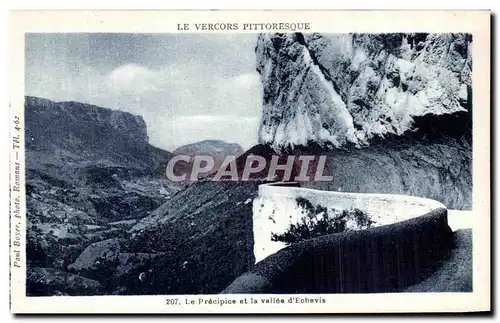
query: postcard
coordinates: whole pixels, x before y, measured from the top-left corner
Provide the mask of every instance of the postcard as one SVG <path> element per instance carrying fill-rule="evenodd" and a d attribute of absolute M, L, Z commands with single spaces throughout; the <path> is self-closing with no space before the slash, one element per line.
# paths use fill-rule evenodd
<path fill-rule="evenodd" d="M 217 11 L 157 11 L 12 11 L 10 17 L 10 256 L 11 309 L 12 313 L 386 313 L 490 311 L 490 11 L 299 11 L 287 10 Z"/>

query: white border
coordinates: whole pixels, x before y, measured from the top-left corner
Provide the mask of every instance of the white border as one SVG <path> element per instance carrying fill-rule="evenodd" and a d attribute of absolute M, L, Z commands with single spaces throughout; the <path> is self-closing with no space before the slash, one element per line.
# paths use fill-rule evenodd
<path fill-rule="evenodd" d="M 323 32 L 406 32 L 417 31 L 440 32 L 469 32 L 473 34 L 473 85 L 474 89 L 473 200 L 474 223 L 473 227 L 474 273 L 473 293 L 337 295 L 322 295 L 329 300 L 324 304 L 269 306 L 264 305 L 236 307 L 201 306 L 194 307 L 184 306 L 173 308 L 164 306 L 165 296 L 46 297 L 40 298 L 25 298 L 25 269 L 12 271 L 12 312 L 38 312 L 149 313 L 284 313 L 300 313 L 325 312 L 329 313 L 368 312 L 438 312 L 484 310 L 490 309 L 490 214 L 489 129 L 490 111 L 489 107 L 490 61 L 490 13 L 486 11 L 387 11 L 271 11 L 172 11 L 168 12 L 154 11 L 119 12 L 111 11 L 60 11 L 44 12 L 12 12 L 10 19 L 10 88 L 12 108 L 11 113 L 23 114 L 24 76 L 24 32 L 142 32 L 157 33 L 176 32 L 175 27 L 178 22 L 192 22 L 241 21 L 264 22 L 283 20 L 311 21 L 314 31 Z M 199 295 L 180 298 L 199 298 Z M 244 296 L 231 296 L 238 300 Z"/>

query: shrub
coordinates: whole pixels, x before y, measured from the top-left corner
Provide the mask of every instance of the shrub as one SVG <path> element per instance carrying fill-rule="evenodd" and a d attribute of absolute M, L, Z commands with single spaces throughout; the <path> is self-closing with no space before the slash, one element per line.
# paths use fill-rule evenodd
<path fill-rule="evenodd" d="M 354 230 L 360 230 L 370 228 L 373 222 L 367 213 L 357 208 L 345 210 L 334 210 L 329 213 L 327 208 L 319 205 L 314 206 L 309 200 L 299 197 L 296 201 L 304 214 L 299 223 L 290 225 L 286 232 L 280 234 L 272 233 L 271 240 L 276 241 L 283 242 L 288 245 L 294 243 L 325 235 L 339 233 Z"/>

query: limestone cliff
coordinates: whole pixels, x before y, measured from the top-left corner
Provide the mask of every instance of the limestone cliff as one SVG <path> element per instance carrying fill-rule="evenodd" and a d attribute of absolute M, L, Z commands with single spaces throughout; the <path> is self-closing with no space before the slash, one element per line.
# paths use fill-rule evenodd
<path fill-rule="evenodd" d="M 471 51 L 472 37 L 466 34 L 348 34 L 325 37 L 319 34 L 306 35 L 296 34 L 260 34 L 256 45 L 257 67 L 263 86 L 263 114 L 259 134 L 260 142 L 278 147 L 304 145 L 311 141 L 320 144 L 336 147 L 348 145 L 362 146 L 370 143 L 371 139 L 392 135 L 401 135 L 419 128 L 416 118 L 431 115 L 441 116 L 470 111 L 471 99 Z"/>

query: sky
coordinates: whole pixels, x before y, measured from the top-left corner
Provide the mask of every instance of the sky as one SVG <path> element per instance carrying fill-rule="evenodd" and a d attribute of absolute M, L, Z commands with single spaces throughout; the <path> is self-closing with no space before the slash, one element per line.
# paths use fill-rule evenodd
<path fill-rule="evenodd" d="M 261 112 L 261 87 L 259 75 L 255 69 L 255 48 L 256 35 L 242 34 L 169 35 L 165 34 L 26 34 L 26 51 L 25 90 L 27 95 L 41 97 L 56 101 L 77 101 L 141 115 L 146 123 L 151 144 L 172 151 L 181 145 L 208 139 L 216 139 L 238 143 L 246 150 L 256 144 Z"/>

